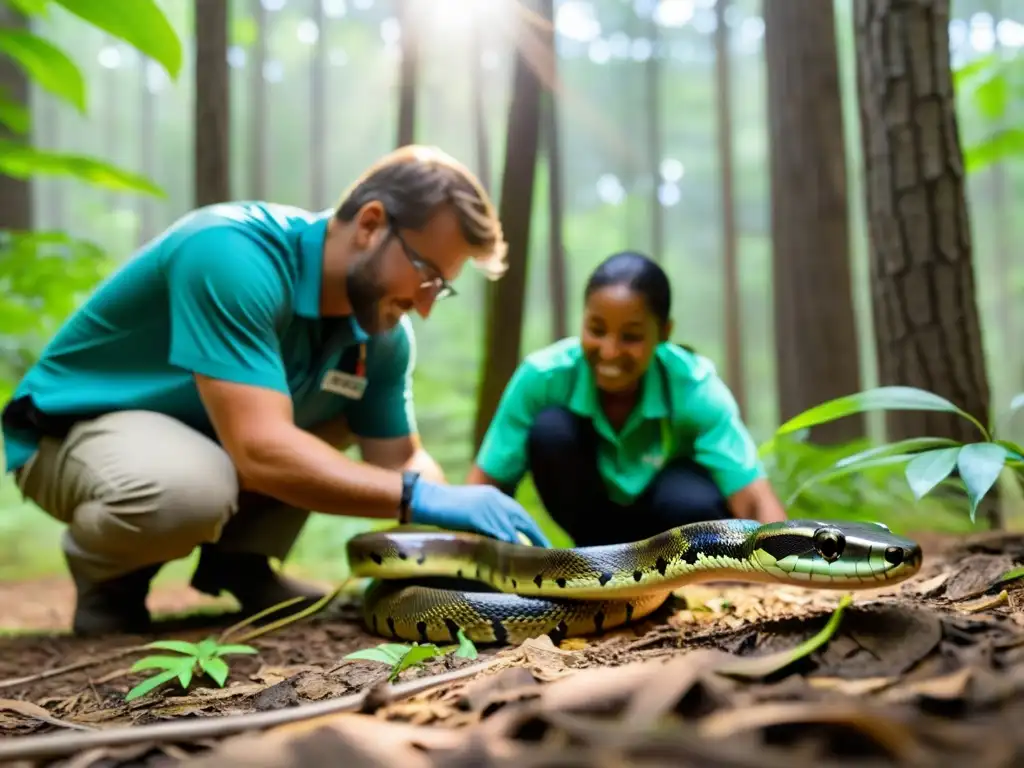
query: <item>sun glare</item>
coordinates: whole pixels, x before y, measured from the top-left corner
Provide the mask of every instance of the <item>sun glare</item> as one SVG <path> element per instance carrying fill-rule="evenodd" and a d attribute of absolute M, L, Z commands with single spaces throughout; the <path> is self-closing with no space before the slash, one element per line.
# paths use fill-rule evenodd
<path fill-rule="evenodd" d="M 496 24 L 508 24 L 512 19 L 514 0 L 417 0 L 414 10 L 415 15 L 427 26 L 432 34 L 463 33 L 475 29 L 478 22 L 485 25 Z"/>

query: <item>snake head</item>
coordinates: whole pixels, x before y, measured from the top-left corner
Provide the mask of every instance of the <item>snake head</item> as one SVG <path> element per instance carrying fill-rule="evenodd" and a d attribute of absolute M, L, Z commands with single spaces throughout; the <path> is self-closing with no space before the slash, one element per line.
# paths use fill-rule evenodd
<path fill-rule="evenodd" d="M 759 568 L 782 581 L 807 584 L 816 588 L 859 589 L 884 586 L 902 581 L 914 575 L 920 568 L 922 560 L 921 548 L 916 542 L 893 533 L 884 525 L 875 523 L 816 520 L 790 520 L 762 526 L 753 536 L 752 558 Z"/>

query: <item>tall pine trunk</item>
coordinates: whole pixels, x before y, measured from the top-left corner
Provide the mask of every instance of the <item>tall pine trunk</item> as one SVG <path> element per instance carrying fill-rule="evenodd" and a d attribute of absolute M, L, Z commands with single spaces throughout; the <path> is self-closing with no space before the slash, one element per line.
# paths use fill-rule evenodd
<path fill-rule="evenodd" d="M 917 386 L 949 399 L 983 422 L 988 422 L 990 395 L 982 344 L 964 176 L 964 164 L 956 115 L 948 43 L 950 0 L 858 0 L 855 8 L 858 81 L 871 257 L 872 288 L 880 384 Z M 928 435 L 968 441 L 979 438 L 976 428 L 963 418 L 939 412 L 897 411 L 887 415 L 889 440 Z"/>
<path fill-rule="evenodd" d="M 771 0 L 764 4 L 768 114 L 769 118 L 775 333 L 778 354 L 777 375 L 781 421 L 821 402 L 857 391 L 861 385 L 850 259 L 846 158 L 833 3 L 802 0 Z M 845 442 L 863 435 L 864 419 L 858 415 L 813 428 L 811 439 L 819 443 Z"/>

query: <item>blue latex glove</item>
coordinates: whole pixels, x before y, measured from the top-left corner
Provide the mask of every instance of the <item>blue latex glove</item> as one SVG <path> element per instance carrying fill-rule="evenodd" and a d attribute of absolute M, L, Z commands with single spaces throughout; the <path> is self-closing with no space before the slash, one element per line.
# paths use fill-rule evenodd
<path fill-rule="evenodd" d="M 410 504 L 411 512 L 410 522 L 453 530 L 478 533 L 511 543 L 521 543 L 516 532 L 521 531 L 535 546 L 550 547 L 550 543 L 536 523 L 517 501 L 493 486 L 487 485 L 445 485 L 419 478 L 414 485 Z"/>

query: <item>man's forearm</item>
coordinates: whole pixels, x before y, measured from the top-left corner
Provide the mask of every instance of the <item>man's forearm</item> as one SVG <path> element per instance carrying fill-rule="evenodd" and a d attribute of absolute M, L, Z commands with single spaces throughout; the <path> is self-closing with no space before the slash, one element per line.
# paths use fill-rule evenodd
<path fill-rule="evenodd" d="M 401 473 L 350 459 L 321 439 L 296 427 L 282 429 L 270 439 L 264 439 L 246 449 L 244 456 L 236 460 L 243 488 L 260 492 L 290 505 L 327 514 L 383 518 L 398 517 L 402 486 Z"/>

